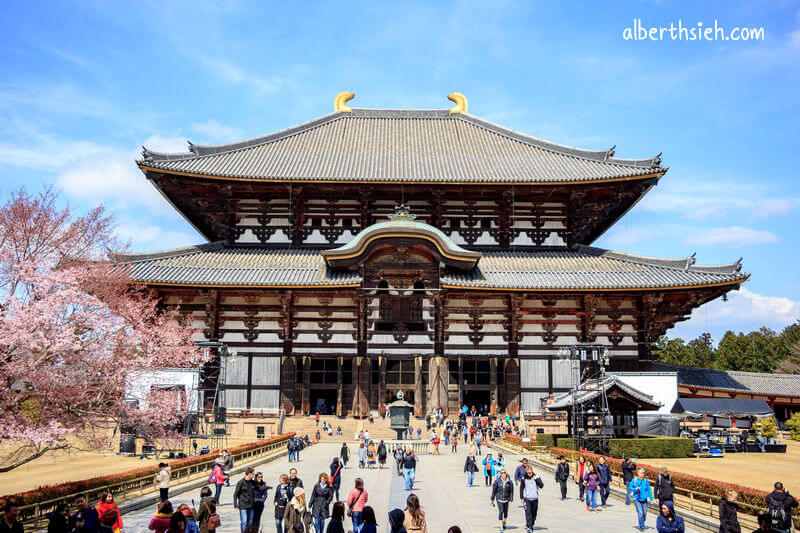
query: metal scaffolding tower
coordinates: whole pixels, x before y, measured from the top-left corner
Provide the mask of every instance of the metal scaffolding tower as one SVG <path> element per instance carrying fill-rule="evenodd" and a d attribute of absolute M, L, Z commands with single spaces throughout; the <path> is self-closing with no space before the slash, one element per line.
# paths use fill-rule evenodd
<path fill-rule="evenodd" d="M 559 348 L 558 353 L 559 358 L 571 361 L 571 388 L 570 392 L 572 403 L 570 414 L 570 433 L 578 450 L 586 450 L 605 455 L 609 450 L 609 440 L 613 435 L 612 419 L 605 388 L 603 383 L 607 366 L 609 362 L 605 346 L 600 344 L 578 344 Z M 595 398 L 589 401 L 583 400 L 594 392 L 600 392 Z"/>

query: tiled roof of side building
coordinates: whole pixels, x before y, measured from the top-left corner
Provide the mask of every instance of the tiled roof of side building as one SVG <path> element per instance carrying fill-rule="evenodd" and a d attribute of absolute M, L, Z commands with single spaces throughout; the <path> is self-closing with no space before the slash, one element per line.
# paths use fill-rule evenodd
<path fill-rule="evenodd" d="M 645 259 L 591 247 L 582 246 L 575 250 L 508 252 L 484 252 L 475 270 L 463 274 L 445 273 L 440 280 L 444 287 L 461 287 L 481 289 L 562 290 L 607 290 L 732 285 L 740 283 L 747 278 L 738 264 L 730 265 L 724 273 L 720 267 L 708 273 L 698 265 L 686 266 L 686 260 Z M 362 281 L 356 272 L 327 269 L 319 250 L 247 248 L 226 248 L 220 242 L 170 251 L 147 254 L 121 256 L 116 260 L 127 263 L 133 280 L 154 285 L 163 284 L 206 286 L 249 286 L 258 287 L 309 286 L 338 286 L 358 284 Z"/>
<path fill-rule="evenodd" d="M 661 166 L 660 156 L 643 159 L 615 159 L 613 149 L 596 151 L 584 150 L 542 140 L 465 113 L 452 114 L 447 110 L 400 110 L 354 109 L 350 112 L 335 112 L 282 131 L 240 142 L 216 146 L 202 146 L 189 143 L 190 153 L 164 154 L 145 149 L 139 165 L 142 169 L 223 178 L 274 181 L 302 181 L 508 183 L 552 183 L 623 179 L 645 176 L 660 177 L 667 169 Z"/>
<path fill-rule="evenodd" d="M 680 385 L 748 392 L 772 396 L 783 396 L 800 397 L 800 375 L 794 374 L 760 373 L 753 372 L 718 370 L 684 366 L 658 362 L 653 362 L 652 371 L 676 371 L 678 375 L 678 381 Z"/>

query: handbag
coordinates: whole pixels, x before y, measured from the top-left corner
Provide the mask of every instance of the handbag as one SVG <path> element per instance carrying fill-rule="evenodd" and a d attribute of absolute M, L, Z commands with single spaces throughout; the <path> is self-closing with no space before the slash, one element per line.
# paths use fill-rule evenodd
<path fill-rule="evenodd" d="M 353 513 L 353 508 L 360 498 L 363 493 L 363 489 L 361 489 L 358 496 L 357 497 L 354 501 L 353 504 L 347 512 L 347 517 L 352 517 Z"/>

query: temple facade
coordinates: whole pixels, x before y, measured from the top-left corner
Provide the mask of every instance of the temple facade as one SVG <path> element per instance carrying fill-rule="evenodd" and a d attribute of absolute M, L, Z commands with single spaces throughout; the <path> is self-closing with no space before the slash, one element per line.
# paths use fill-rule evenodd
<path fill-rule="evenodd" d="M 558 348 L 584 342 L 604 344 L 616 370 L 635 369 L 650 356 L 651 343 L 697 306 L 739 287 L 747 278 L 740 264 L 698 266 L 692 257 L 669 259 L 645 257 L 596 248 L 591 244 L 654 187 L 667 171 L 660 158 L 620 159 L 610 150 L 591 151 L 560 145 L 516 132 L 469 114 L 464 96 L 452 94 L 453 109 L 427 110 L 356 109 L 346 105 L 352 93 L 337 95 L 334 112 L 291 128 L 246 141 L 216 146 L 189 145 L 189 153 L 163 154 L 145 149 L 138 165 L 148 180 L 208 242 L 187 248 L 124 256 L 133 280 L 157 290 L 163 302 L 195 320 L 202 340 L 219 340 L 235 355 L 224 358 L 224 386 L 227 412 L 254 415 L 278 411 L 359 416 L 381 409 L 400 389 L 419 415 L 435 407 L 451 413 L 461 404 L 488 405 L 493 412 L 541 412 L 544 399 L 570 388 L 571 363 L 557 358 Z"/>

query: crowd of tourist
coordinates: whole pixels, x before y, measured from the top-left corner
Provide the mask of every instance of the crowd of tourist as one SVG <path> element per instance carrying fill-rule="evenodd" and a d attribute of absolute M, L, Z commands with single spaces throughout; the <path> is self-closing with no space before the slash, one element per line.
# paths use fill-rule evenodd
<path fill-rule="evenodd" d="M 239 515 L 239 526 L 242 533 L 255 533 L 268 530 L 263 514 L 269 501 L 274 511 L 271 518 L 278 533 L 377 533 L 377 519 L 362 477 L 356 477 L 345 499 L 340 498 L 342 475 L 351 458 L 350 446 L 343 442 L 338 455 L 332 459 L 329 470 L 318 474 L 312 488 L 306 489 L 294 466 L 278 477 L 274 486 L 268 485 L 262 473 L 248 466 L 233 490 L 232 503 Z M 505 530 L 515 493 L 525 514 L 525 532 L 534 530 L 539 508 L 539 492 L 545 484 L 528 459 L 523 459 L 510 476 L 503 453 L 485 449 L 485 444 L 505 433 L 520 434 L 512 417 L 497 419 L 478 409 L 463 406 L 456 420 L 447 420 L 436 409 L 425 418 L 426 430 L 430 432 L 428 453 L 438 454 L 441 441 L 456 454 L 458 441 L 462 440 L 466 449 L 464 468 L 467 487 L 475 486 L 475 475 L 480 472 L 489 491 L 489 503 L 497 508 L 498 529 Z M 175 508 L 169 498 L 171 474 L 167 463 L 161 463 L 153 481 L 161 499 L 149 524 L 149 530 L 159 533 L 211 533 L 222 526 L 218 511 L 223 486 L 229 485 L 234 459 L 225 449 L 214 462 L 196 507 L 182 504 Z M 409 492 L 404 509 L 392 509 L 386 518 L 392 533 L 427 532 L 425 514 L 414 488 L 418 457 L 411 446 L 394 445 L 393 449 L 383 440 L 373 441 L 366 428 L 357 435 L 356 454 L 359 469 L 384 468 L 390 455 L 394 460 L 397 475 L 403 477 L 405 491 Z M 645 530 L 649 505 L 657 502 L 659 512 L 654 523 L 657 533 L 684 533 L 684 518 L 675 510 L 675 484 L 668 469 L 662 467 L 652 484 L 634 458 L 623 459 L 621 469 L 626 504 L 635 508 L 638 529 Z M 607 508 L 612 475 L 606 459 L 600 456 L 596 462 L 581 454 L 572 464 L 562 455 L 556 464 L 554 478 L 559 488 L 561 500 L 567 500 L 570 479 L 577 485 L 578 499 L 588 512 L 597 513 Z M 48 515 L 48 533 L 121 533 L 123 526 L 122 514 L 111 493 L 104 493 L 93 507 L 82 497 L 75 499 L 73 513 L 67 504 L 61 504 Z M 791 514 L 798 502 L 779 481 L 765 500 L 767 512 L 758 516 L 759 532 L 789 533 L 792 527 Z M 719 533 L 742 533 L 738 518 L 738 493 L 729 489 L 719 501 Z M 0 533 L 23 533 L 22 524 L 18 521 L 19 507 L 13 502 L 6 502 L 0 522 Z M 289 438 L 287 445 L 289 463 L 300 462 L 300 451 L 314 442 L 306 436 Z M 453 525 L 447 533 L 460 533 L 460 529 Z M 331 426 L 323 420 L 323 431 L 332 430 Z"/>

